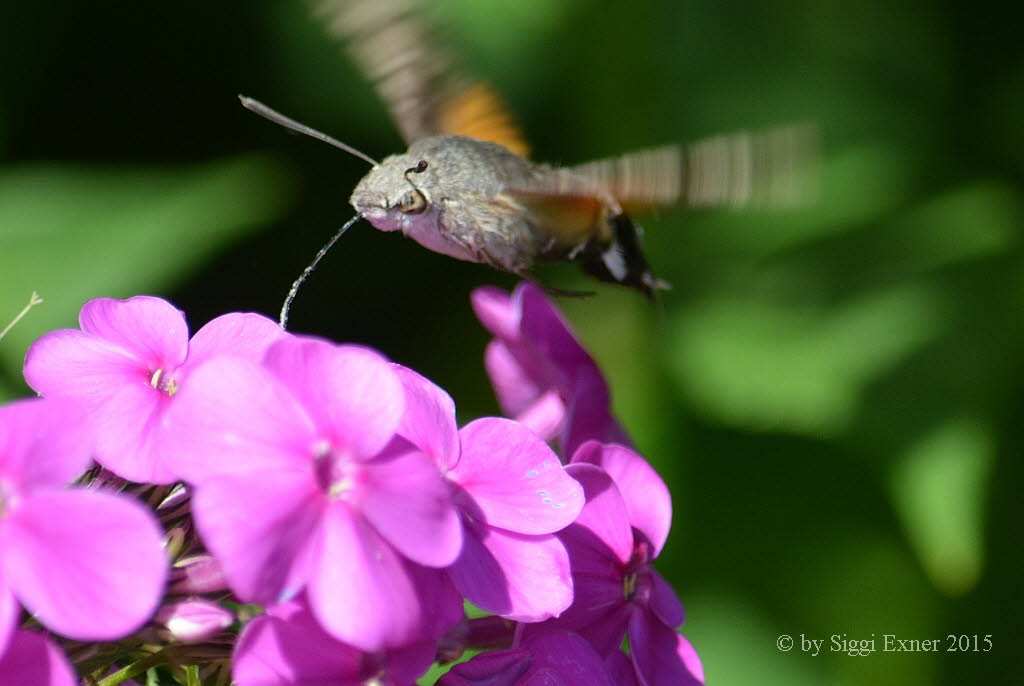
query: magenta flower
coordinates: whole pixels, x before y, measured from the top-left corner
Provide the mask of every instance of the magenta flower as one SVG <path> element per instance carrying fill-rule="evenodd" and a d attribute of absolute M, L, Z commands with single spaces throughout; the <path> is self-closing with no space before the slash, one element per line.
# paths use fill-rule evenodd
<path fill-rule="evenodd" d="M 567 471 L 583 485 L 588 500 L 576 522 L 559 534 L 569 551 L 573 572 L 575 596 L 572 606 L 559 617 L 538 626 L 537 631 L 550 626 L 578 632 L 604 657 L 615 654 L 628 632 L 631 658 L 638 675 L 646 686 L 681 686 L 704 683 L 701 663 L 690 643 L 674 629 L 684 622 L 683 608 L 669 584 L 650 566 L 666 540 L 671 520 L 671 505 L 665 484 L 641 457 L 625 447 L 589 442 L 579 449 Z M 528 636 L 533 627 L 525 628 Z"/>
<path fill-rule="evenodd" d="M 45 637 L 37 633 L 18 630 L 11 637 L 5 653 L 0 647 L 0 684 L 43 686 L 75 686 L 79 683 L 70 664 L 60 649 Z"/>
<path fill-rule="evenodd" d="M 90 432 L 78 408 L 58 401 L 37 399 L 15 402 L 0 409 L 0 651 L 18 618 L 19 601 L 27 607 L 45 627 L 78 640 L 111 640 L 133 632 L 153 613 L 162 593 L 167 571 L 160 530 L 149 511 L 126 497 L 98 491 L 64 488 L 82 473 L 90 461 Z"/>
<path fill-rule="evenodd" d="M 629 686 L 629 681 L 613 681 L 606 665 L 590 645 L 578 635 L 562 631 L 541 631 L 526 638 L 521 646 L 508 650 L 483 653 L 466 662 L 456 665 L 438 681 L 438 686 Z"/>
<path fill-rule="evenodd" d="M 454 405 L 446 393 L 416 372 L 396 366 L 407 392 L 406 409 L 399 432 L 433 458 L 451 486 L 464 529 L 463 551 L 447 573 L 463 595 L 481 609 L 518 621 L 536 622 L 560 614 L 573 600 L 568 556 L 561 542 L 553 534 L 573 522 L 583 505 L 583 490 L 564 470 L 555 453 L 529 429 L 514 421 L 497 418 L 478 419 L 457 432 Z"/>
<path fill-rule="evenodd" d="M 242 358 L 218 357 L 192 371 L 165 420 L 172 437 L 169 446 L 176 454 L 172 469 L 194 485 L 193 514 L 201 537 L 222 566 L 230 586 L 241 599 L 265 604 L 285 601 L 305 588 L 314 615 L 335 638 L 370 652 L 407 643 L 428 634 L 438 635 L 461 616 L 461 603 L 440 586 L 435 574 L 418 566 L 441 568 L 453 563 L 463 544 L 459 522 L 446 485 L 432 460 L 396 434 L 405 406 L 402 385 L 391 365 L 375 352 L 356 346 L 337 346 L 323 341 L 289 336 L 271 345 L 262 365 Z"/>
<path fill-rule="evenodd" d="M 68 399 L 85 404 L 94 427 L 97 462 L 129 481 L 163 484 L 175 481 L 178 477 L 168 468 L 162 448 L 166 438 L 161 421 L 192 370 L 202 362 L 223 353 L 258 360 L 270 342 L 284 334 L 277 324 L 261 315 L 230 313 L 208 323 L 189 341 L 184 315 L 169 303 L 156 297 L 139 296 L 124 300 L 97 298 L 86 303 L 79 314 L 80 330 L 66 329 L 45 334 L 28 349 L 23 373 L 29 385 L 43 397 Z"/>
<path fill-rule="evenodd" d="M 272 608 L 266 614 L 252 620 L 243 630 L 236 644 L 232 664 L 233 676 L 238 686 L 303 686 L 317 684 L 336 686 L 413 686 L 417 678 L 427 671 L 434 659 L 435 645 L 431 639 L 376 653 L 367 653 L 339 641 L 324 630 L 303 602 L 292 601 Z"/>
<path fill-rule="evenodd" d="M 609 389 L 596 363 L 579 342 L 560 313 L 536 286 L 524 281 L 510 294 L 492 287 L 477 288 L 472 295 L 473 308 L 481 322 L 495 337 L 488 346 L 485 355 L 485 363 L 503 413 L 528 426 L 544 439 L 559 438 L 564 454 L 571 455 L 580 444 L 590 439 L 629 444 L 628 436 L 611 414 Z"/>

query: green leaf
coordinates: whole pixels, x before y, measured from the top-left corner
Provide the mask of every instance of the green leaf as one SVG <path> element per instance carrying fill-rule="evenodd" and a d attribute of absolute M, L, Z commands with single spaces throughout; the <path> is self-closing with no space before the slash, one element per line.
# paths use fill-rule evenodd
<path fill-rule="evenodd" d="M 890 479 L 890 492 L 911 544 L 930 578 L 937 588 L 950 595 L 963 595 L 977 584 L 983 565 L 983 536 L 986 487 L 994 460 L 993 440 L 987 427 L 977 420 L 966 418 L 954 418 L 938 426 L 909 448 L 894 467 Z"/>
<path fill-rule="evenodd" d="M 40 165 L 9 168 L 0 173 L 0 320 L 18 313 L 31 292 L 36 291 L 46 300 L 0 342 L 0 362 L 16 377 L 28 344 L 47 330 L 75 325 L 77 311 L 86 300 L 99 296 L 126 297 L 143 292 L 159 292 L 182 280 L 190 269 L 246 231 L 270 222 L 283 210 L 287 186 L 277 165 L 264 158 L 251 156 L 182 167 L 96 167 L 61 165 Z"/>

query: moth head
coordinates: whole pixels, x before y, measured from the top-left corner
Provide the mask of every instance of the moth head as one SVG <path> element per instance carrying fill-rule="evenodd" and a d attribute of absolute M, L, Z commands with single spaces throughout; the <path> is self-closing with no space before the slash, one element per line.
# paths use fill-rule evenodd
<path fill-rule="evenodd" d="M 433 206 L 432 194 L 436 180 L 428 160 L 418 159 L 408 153 L 389 157 L 369 171 L 357 185 L 350 199 L 351 204 L 375 226 L 386 231 L 403 229 L 419 216 L 428 213 Z"/>

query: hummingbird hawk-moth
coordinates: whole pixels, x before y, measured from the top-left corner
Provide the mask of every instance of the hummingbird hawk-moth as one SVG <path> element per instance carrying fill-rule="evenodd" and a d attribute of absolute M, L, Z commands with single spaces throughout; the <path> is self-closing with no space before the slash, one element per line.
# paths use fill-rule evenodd
<path fill-rule="evenodd" d="M 640 231 L 629 212 L 658 205 L 737 206 L 752 203 L 785 204 L 793 201 L 814 146 L 807 126 L 785 126 L 773 131 L 722 136 L 686 146 L 673 145 L 565 168 L 532 161 L 519 128 L 491 86 L 462 75 L 415 0 L 315 0 L 312 8 L 331 36 L 338 38 L 374 86 L 410 148 L 378 162 L 344 144 L 289 119 L 244 96 L 243 105 L 286 126 L 337 145 L 373 164 L 353 191 L 350 201 L 360 216 L 382 231 L 399 231 L 431 250 L 528 278 L 537 264 L 574 260 L 591 276 L 640 290 L 649 297 L 668 285 L 653 274 L 642 249 Z"/>

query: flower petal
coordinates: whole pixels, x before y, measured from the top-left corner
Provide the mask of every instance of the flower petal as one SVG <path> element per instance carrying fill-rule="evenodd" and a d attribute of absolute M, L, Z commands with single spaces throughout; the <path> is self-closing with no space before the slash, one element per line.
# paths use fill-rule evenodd
<path fill-rule="evenodd" d="M 189 343 L 187 366 L 193 368 L 206 361 L 220 355 L 230 355 L 260 362 L 270 344 L 282 337 L 288 335 L 276 322 L 262 315 L 254 313 L 230 313 L 213 319 L 196 332 Z"/>
<path fill-rule="evenodd" d="M 511 296 L 506 292 L 495 287 L 486 286 L 475 289 L 471 295 L 471 302 L 473 310 L 482 325 L 498 338 L 514 339 L 518 336 L 519 322 L 519 311 Z"/>
<path fill-rule="evenodd" d="M 583 493 L 578 483 L 566 474 L 558 458 L 544 442 L 528 429 L 514 421 L 497 418 L 485 418 L 470 423 L 460 431 L 462 454 L 458 464 L 448 475 L 472 498 L 473 503 L 488 524 L 520 533 L 531 534 L 551 533 L 562 529 L 575 519 L 583 504 Z"/>
<path fill-rule="evenodd" d="M 631 441 L 625 431 L 612 414 L 610 403 L 610 393 L 604 380 L 599 371 L 595 369 L 583 369 L 574 383 L 567 409 L 564 430 L 561 440 L 561 447 L 565 455 L 570 456 L 574 454 L 580 445 L 589 440 L 597 440 L 607 443 L 618 443 L 631 446 Z"/>
<path fill-rule="evenodd" d="M 650 569 L 651 582 L 651 594 L 648 608 L 667 626 L 671 628 L 676 628 L 683 624 L 685 617 L 685 611 L 675 591 L 665 579 L 653 569 Z"/>
<path fill-rule="evenodd" d="M 650 464 L 634 451 L 621 445 L 599 443 L 593 441 L 584 444 L 573 456 L 572 463 L 588 463 L 598 465 L 611 476 L 623 497 L 628 514 L 630 524 L 644 535 L 654 548 L 654 558 L 659 554 L 667 538 L 671 525 L 672 512 L 671 497 L 667 486 Z"/>
<path fill-rule="evenodd" d="M 219 357 L 195 369 L 173 399 L 172 405 L 163 419 L 163 452 L 168 463 L 181 478 L 196 484 L 215 475 L 236 473 L 243 475 L 279 470 L 308 469 L 316 436 L 311 420 L 280 381 L 260 365 L 240 358 Z"/>
<path fill-rule="evenodd" d="M 132 500 L 111 493 L 79 490 L 36 491 L 8 515 L 4 556 L 4 572 L 14 592 L 44 625 L 63 635 L 80 640 L 108 640 L 124 636 L 137 628 L 153 613 L 162 594 L 167 573 L 167 562 L 162 547 L 160 529 L 149 511 Z"/>
<path fill-rule="evenodd" d="M 3 574 L 4 570 L 0 569 L 0 656 L 2 656 L 9 641 L 16 628 L 20 614 L 20 606 L 13 594 Z"/>
<path fill-rule="evenodd" d="M 308 595 L 313 612 L 326 630 L 340 640 L 367 651 L 377 651 L 389 646 L 401 645 L 423 638 L 419 633 L 423 620 L 421 604 L 414 582 L 400 556 L 359 515 L 354 513 L 343 503 L 332 503 L 323 520 L 323 539 L 308 588 Z"/>
<path fill-rule="evenodd" d="M 55 644 L 42 635 L 32 632 L 18 630 L 13 636 L 6 654 L 0 650 L 0 673 L 4 684 L 30 684 L 34 686 L 75 686 L 78 682 L 73 670 L 65 655 Z"/>
<path fill-rule="evenodd" d="M 52 332 L 41 337 L 31 345 L 27 353 L 23 372 L 27 383 L 33 390 L 47 398 L 71 398 L 84 403 L 90 409 L 100 406 L 123 385 L 130 384 L 148 387 L 155 367 L 138 358 L 135 353 L 120 345 L 77 330 L 64 329 Z"/>
<path fill-rule="evenodd" d="M 359 465 L 359 481 L 352 502 L 383 537 L 405 556 L 421 564 L 433 567 L 447 567 L 458 557 L 462 544 L 461 524 L 451 499 L 449 488 L 433 461 L 405 439 L 396 436 L 390 445 L 375 458 Z"/>
<path fill-rule="evenodd" d="M 172 398 L 146 384 L 123 384 L 91 413 L 91 420 L 95 433 L 96 461 L 122 478 L 139 483 L 168 484 L 177 480 L 176 474 L 165 461 L 162 443 L 161 424 Z"/>
<path fill-rule="evenodd" d="M 602 659 L 586 640 L 577 634 L 561 631 L 536 632 L 523 640 L 523 647 L 530 651 L 534 658 L 530 677 L 521 681 L 526 686 L 541 686 L 552 682 L 561 686 L 621 686 L 612 681 Z M 549 681 L 555 674 L 560 678 L 556 681 Z"/>
<path fill-rule="evenodd" d="M 290 336 L 274 343 L 266 354 L 265 363 L 289 388 L 312 417 L 320 431 L 330 433 L 327 437 L 334 444 L 354 451 L 359 458 L 370 458 L 386 446 L 400 425 L 404 407 L 404 391 L 397 375 L 383 357 L 370 349 L 352 345 L 336 345 L 315 339 Z"/>
<path fill-rule="evenodd" d="M 241 633 L 235 647 L 232 663 L 232 675 L 238 686 L 282 686 L 306 684 L 359 684 L 362 654 L 356 649 L 340 642 L 322 630 L 310 613 L 296 613 L 287 619 L 271 615 L 260 616 L 248 623 Z"/>
<path fill-rule="evenodd" d="M 630 647 L 633 662 L 645 683 L 651 686 L 703 686 L 704 682 L 703 668 L 695 650 L 686 638 L 674 630 L 666 626 L 650 612 L 640 611 L 634 613 L 629 625 Z"/>
<path fill-rule="evenodd" d="M 600 373 L 593 359 L 580 343 L 562 315 L 541 290 L 536 286 L 525 281 L 516 288 L 512 299 L 520 299 L 521 319 L 520 326 L 521 340 L 528 342 L 535 355 L 544 360 L 556 370 L 562 381 L 559 385 L 569 384 L 583 372 L 596 373 L 600 378 Z"/>
<path fill-rule="evenodd" d="M 529 374 L 508 343 L 501 339 L 494 339 L 486 346 L 484 360 L 485 366 L 503 414 L 514 417 L 528 410 L 547 389 L 547 385 L 543 385 Z"/>
<path fill-rule="evenodd" d="M 613 682 L 618 686 L 643 686 L 639 681 L 635 668 L 629 656 L 628 656 L 620 650 L 614 652 L 605 660 L 605 664 L 611 677 Z"/>
<path fill-rule="evenodd" d="M 208 476 L 196 488 L 192 503 L 196 524 L 203 541 L 221 564 L 230 586 L 243 601 L 266 603 L 279 602 L 295 595 L 307 581 L 312 557 L 319 544 L 319 526 L 325 503 L 310 472 L 278 470 L 245 475 Z"/>
<path fill-rule="evenodd" d="M 450 396 L 435 384 L 412 370 L 397 364 L 391 364 L 399 378 L 405 391 L 405 407 L 398 433 L 430 456 L 442 470 L 447 470 L 457 461 L 459 454 L 459 442 L 454 403 Z"/>
<path fill-rule="evenodd" d="M 0 474 L 19 489 L 30 489 L 41 486 L 59 486 L 67 484 L 82 474 L 91 462 L 92 440 L 84 412 L 74 404 L 59 400 L 29 399 L 13 402 L 0 408 Z"/>
<path fill-rule="evenodd" d="M 516 621 L 535 622 L 559 615 L 569 606 L 573 599 L 573 590 L 568 556 L 562 543 L 553 535 L 529 536 L 477 525 L 467 528 L 462 554 L 448 572 L 462 594 L 477 607 Z"/>
<path fill-rule="evenodd" d="M 165 300 L 149 296 L 138 296 L 125 300 L 99 298 L 91 300 L 84 305 L 79 314 L 79 322 L 82 331 L 118 345 L 131 352 L 140 360 L 157 368 L 176 367 L 185 361 L 188 348 L 188 330 L 183 313 Z"/>

